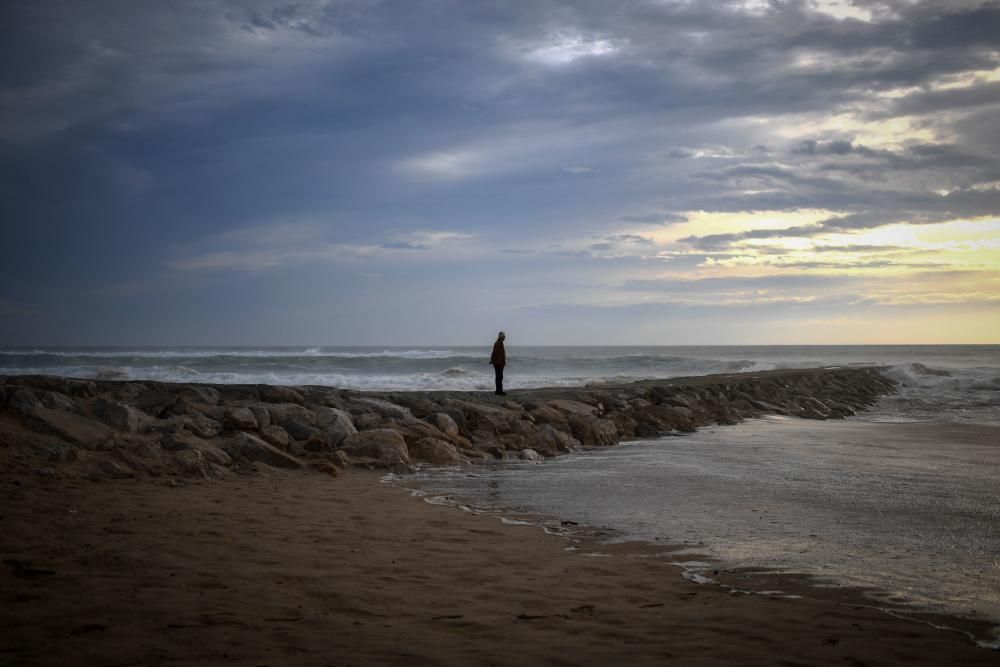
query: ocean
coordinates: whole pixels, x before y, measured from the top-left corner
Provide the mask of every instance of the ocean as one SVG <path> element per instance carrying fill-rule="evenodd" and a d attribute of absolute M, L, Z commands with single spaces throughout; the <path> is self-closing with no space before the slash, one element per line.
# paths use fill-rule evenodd
<path fill-rule="evenodd" d="M 699 577 L 714 569 L 760 569 L 811 575 L 834 585 L 870 588 L 874 604 L 898 610 L 914 609 L 1000 622 L 1000 346 L 508 347 L 507 389 L 617 383 L 643 379 L 820 366 L 879 365 L 900 389 L 854 419 L 826 422 L 772 418 L 564 456 L 539 463 L 508 462 L 472 469 L 425 468 L 404 483 L 483 511 L 524 513 L 605 528 L 622 538 L 682 545 L 712 561 L 686 566 Z M 0 374 L 42 373 L 77 377 L 223 383 L 315 384 L 369 390 L 492 390 L 489 347 L 397 347 L 0 349 Z"/>

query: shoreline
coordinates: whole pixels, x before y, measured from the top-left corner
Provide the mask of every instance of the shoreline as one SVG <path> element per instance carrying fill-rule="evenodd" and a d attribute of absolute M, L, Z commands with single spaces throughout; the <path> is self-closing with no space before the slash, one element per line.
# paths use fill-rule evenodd
<path fill-rule="evenodd" d="M 335 481 L 300 472 L 277 472 L 273 477 L 245 477 L 220 482 L 190 481 L 178 486 L 153 483 L 149 478 L 102 482 L 34 479 L 0 481 L 4 501 L 4 605 L 0 605 L 0 654 L 25 666 L 86 662 L 95 666 L 173 662 L 182 664 L 602 665 L 623 659 L 635 664 L 994 664 L 997 653 L 972 646 L 965 638 L 848 602 L 730 593 L 681 578 L 676 568 L 653 556 L 666 548 L 637 543 L 601 544 L 584 541 L 580 551 L 565 551 L 565 542 L 532 526 L 507 524 L 436 505 L 379 482 L 378 473 L 352 471 Z M 587 557 L 591 544 L 607 556 Z"/>
<path fill-rule="evenodd" d="M 482 498 L 454 493 L 440 488 L 432 478 L 417 479 L 408 475 L 390 474 L 382 478 L 382 483 L 403 490 L 433 506 L 457 510 L 510 525 L 531 526 L 556 539 L 563 539 L 575 550 L 586 544 L 590 556 L 602 556 L 602 551 L 628 545 L 648 552 L 648 557 L 665 558 L 662 562 L 680 569 L 678 576 L 697 584 L 721 588 L 730 593 L 816 600 L 874 610 L 904 621 L 920 624 L 939 632 L 959 636 L 978 648 L 989 651 L 1000 651 L 1000 620 L 976 618 L 956 612 L 936 611 L 913 606 L 892 606 L 889 601 L 878 597 L 889 593 L 875 586 L 860 586 L 833 575 L 820 575 L 781 568 L 758 566 L 729 566 L 697 537 L 690 541 L 680 542 L 631 536 L 614 527 L 599 527 L 540 510 L 482 503 Z"/>

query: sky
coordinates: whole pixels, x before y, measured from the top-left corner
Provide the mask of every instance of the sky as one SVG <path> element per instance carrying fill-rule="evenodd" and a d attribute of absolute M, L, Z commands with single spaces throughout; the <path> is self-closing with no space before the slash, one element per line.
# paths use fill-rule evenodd
<path fill-rule="evenodd" d="M 1000 343 L 1000 2 L 955 0 L 638 0 L 634 1 L 276 0 L 8 0 L 0 12 L 0 345 L 391 345 L 488 344 L 504 328 L 511 345 Z"/>

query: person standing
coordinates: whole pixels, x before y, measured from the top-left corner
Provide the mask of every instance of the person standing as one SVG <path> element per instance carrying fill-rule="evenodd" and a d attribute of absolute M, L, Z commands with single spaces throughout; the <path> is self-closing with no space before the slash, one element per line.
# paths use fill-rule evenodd
<path fill-rule="evenodd" d="M 490 359 L 490 364 L 493 365 L 495 372 L 495 383 L 496 387 L 495 392 L 496 395 L 506 395 L 503 389 L 503 373 L 506 361 L 505 346 L 504 348 L 505 333 L 501 330 L 494 345 Z"/>

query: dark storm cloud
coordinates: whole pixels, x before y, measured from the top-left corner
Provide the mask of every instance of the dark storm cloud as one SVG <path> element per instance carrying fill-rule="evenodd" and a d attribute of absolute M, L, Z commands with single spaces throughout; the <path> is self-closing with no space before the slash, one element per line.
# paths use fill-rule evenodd
<path fill-rule="evenodd" d="M 180 250 L 228 232 L 303 221 L 323 229 L 323 243 L 414 251 L 426 244 L 411 232 L 451 231 L 467 234 L 491 248 L 582 239 L 561 252 L 580 258 L 588 238 L 598 253 L 646 243 L 620 236 L 630 225 L 685 223 L 687 212 L 829 209 L 843 216 L 781 232 L 781 236 L 999 213 L 997 138 L 998 84 L 969 74 L 998 67 L 996 2 L 856 2 L 873 20 L 838 20 L 803 0 L 776 1 L 759 11 L 737 2 L 601 1 L 506 3 L 339 0 L 175 0 L 169 3 L 40 0 L 0 5 L 0 208 L 5 242 L 0 249 L 0 303 L 54 304 L 66 284 L 98 294 L 180 266 L 236 266 L 214 247 L 212 257 L 179 258 Z M 943 138 L 873 149 L 849 130 L 809 129 L 809 123 L 850 111 L 859 122 L 903 117 Z M 741 240 L 777 236 L 771 229 L 686 238 L 694 247 L 716 250 Z M 288 250 L 279 237 L 254 244 L 254 259 L 324 255 L 307 247 Z M 188 315 L 194 327 L 234 285 L 206 292 L 204 311 Z M 81 299 L 64 307 L 84 313 L 93 304 Z M 397 263 L 427 253 L 389 253 Z M 959 87 L 941 89 L 942 76 Z"/>

